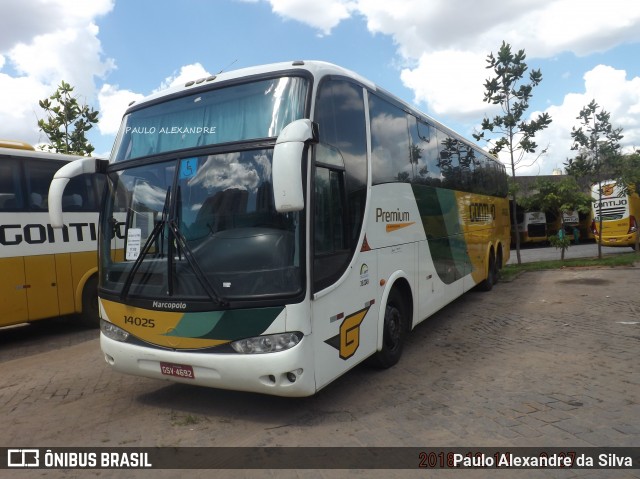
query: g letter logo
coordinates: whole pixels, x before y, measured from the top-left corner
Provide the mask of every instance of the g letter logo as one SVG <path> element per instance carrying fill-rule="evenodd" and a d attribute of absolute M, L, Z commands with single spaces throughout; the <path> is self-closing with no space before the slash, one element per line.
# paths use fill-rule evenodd
<path fill-rule="evenodd" d="M 360 340 L 360 326 L 370 308 L 372 303 L 369 303 L 366 307 L 346 317 L 340 326 L 339 335 L 330 338 L 324 342 L 339 350 L 339 357 L 344 360 L 351 358 L 358 349 Z"/>

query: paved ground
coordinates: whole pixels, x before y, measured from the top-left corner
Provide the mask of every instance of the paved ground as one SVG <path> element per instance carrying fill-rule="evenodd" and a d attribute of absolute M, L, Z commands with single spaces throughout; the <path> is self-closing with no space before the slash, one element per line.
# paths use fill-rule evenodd
<path fill-rule="evenodd" d="M 531 262 L 551 260 L 561 260 L 561 250 L 544 245 L 540 246 L 536 245 L 528 245 L 521 248 L 521 262 L 526 263 Z M 584 242 L 578 245 L 572 244 L 565 252 L 565 260 L 580 258 L 598 258 L 598 247 L 596 243 L 592 242 L 588 243 Z M 629 247 L 612 247 L 602 246 L 602 256 L 631 253 L 633 250 Z M 515 247 L 512 247 L 510 258 L 507 264 L 517 264 L 517 257 Z"/>
<path fill-rule="evenodd" d="M 33 340 L 40 352 L 17 331 L 0 331 L 0 409 L 2 413 L 0 447 L 109 446 L 399 446 L 425 447 L 534 446 L 539 447 L 640 446 L 640 267 L 608 269 L 569 269 L 524 274 L 513 282 L 498 284 L 491 293 L 469 293 L 415 329 L 399 365 L 384 372 L 358 367 L 312 398 L 290 399 L 199 388 L 111 373 L 102 359 L 95 331 L 68 329 L 68 333 Z M 154 477 L 272 477 L 283 478 L 454 477 L 471 478 L 500 477 L 619 478 L 640 477 L 640 470 L 628 471 L 529 470 L 525 471 L 379 471 L 283 470 L 261 471 L 106 471 L 2 471 L 0 477 Z"/>

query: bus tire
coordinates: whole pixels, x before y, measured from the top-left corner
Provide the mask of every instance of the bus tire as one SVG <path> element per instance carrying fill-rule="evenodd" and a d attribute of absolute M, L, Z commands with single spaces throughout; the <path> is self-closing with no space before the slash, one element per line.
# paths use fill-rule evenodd
<path fill-rule="evenodd" d="M 394 288 L 390 292 L 385 309 L 383 333 L 382 349 L 374 354 L 370 359 L 369 364 L 377 368 L 383 369 L 390 368 L 398 362 L 402 354 L 404 342 L 408 329 L 408 321 L 406 305 L 403 296 L 398 289 Z"/>
<path fill-rule="evenodd" d="M 478 290 L 485 292 L 491 291 L 496 281 L 497 277 L 497 270 L 496 263 L 493 251 L 491 251 L 489 259 L 489 263 L 487 273 L 487 277 L 477 285 Z"/>
<path fill-rule="evenodd" d="M 97 292 L 98 280 L 97 276 L 95 275 L 87 280 L 83 289 L 82 296 L 82 310 L 79 316 L 80 323 L 87 327 L 99 327 L 100 318 L 99 317 Z"/>

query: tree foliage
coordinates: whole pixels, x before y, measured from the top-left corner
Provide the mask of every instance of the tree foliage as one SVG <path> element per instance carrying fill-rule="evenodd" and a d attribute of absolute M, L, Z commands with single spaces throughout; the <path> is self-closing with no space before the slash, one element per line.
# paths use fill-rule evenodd
<path fill-rule="evenodd" d="M 74 88 L 68 83 L 62 80 L 54 94 L 47 98 L 39 101 L 39 105 L 46 113 L 47 119 L 38 119 L 38 127 L 47 137 L 50 143 L 42 149 L 61 153 L 89 156 L 95 150 L 86 137 L 87 132 L 98 122 L 98 111 L 94 110 L 85 104 L 81 105 L 76 97 L 72 95 Z"/>
<path fill-rule="evenodd" d="M 563 232 L 565 227 L 564 218 L 564 213 L 570 213 L 574 211 L 581 213 L 588 213 L 591 208 L 591 199 L 590 195 L 586 194 L 576 180 L 576 179 L 570 176 L 564 176 L 558 181 L 554 181 L 544 178 L 539 178 L 536 183 L 536 192 L 532 195 L 522 200 L 522 206 L 529 209 L 533 209 L 545 211 L 551 213 L 553 217 L 561 218 L 561 226 L 559 232 Z M 570 245 L 570 241 L 562 234 L 550 237 L 550 241 L 552 245 L 561 250 L 561 259 L 564 260 L 565 252 Z"/>
<path fill-rule="evenodd" d="M 528 67 L 525 61 L 526 55 L 524 50 L 519 50 L 516 54 L 512 50 L 511 45 L 503 41 L 497 55 L 490 53 L 487 58 L 487 69 L 492 69 L 495 76 L 484 83 L 485 90 L 484 101 L 501 107 L 501 114 L 495 115 L 492 119 L 485 117 L 481 125 L 481 131 L 473 135 L 476 141 L 494 141 L 489 151 L 495 155 L 505 151 L 510 159 L 512 177 L 516 177 L 516 170 L 527 154 L 535 153 L 538 147 L 534 140 L 537 133 L 548 127 L 552 120 L 547 112 L 527 121 L 524 116 L 528 109 L 533 90 L 543 80 L 540 69 L 529 72 L 528 84 L 525 79 Z M 513 203 L 512 220 L 513 224 L 517 224 L 515 207 L 516 201 L 516 193 L 514 189 L 512 196 Z M 519 238 L 516 234 L 517 264 L 521 263 Z"/>
<path fill-rule="evenodd" d="M 579 152 L 577 159 L 567 165 L 567 170 L 572 174 L 591 175 L 593 183 L 597 183 L 600 197 L 598 202 L 601 206 L 602 181 L 606 179 L 622 179 L 618 177 L 621 170 L 620 141 L 623 137 L 621 127 L 617 128 L 613 127 L 610 120 L 610 113 L 601 108 L 593 99 L 589 104 L 582 108 L 577 118 L 581 124 L 578 128 L 573 127 L 571 134 L 573 141 L 571 149 Z M 598 241 L 598 257 L 602 258 L 601 242 Z M 602 232 L 602 215 L 598 212 L 600 220 L 598 231 Z M 620 184 L 626 186 L 625 182 L 621 180 Z"/>

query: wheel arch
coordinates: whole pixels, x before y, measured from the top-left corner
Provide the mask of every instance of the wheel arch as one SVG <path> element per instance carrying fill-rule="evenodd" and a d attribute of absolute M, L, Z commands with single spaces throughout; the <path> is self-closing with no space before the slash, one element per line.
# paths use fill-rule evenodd
<path fill-rule="evenodd" d="M 86 271 L 78 283 L 75 290 L 74 300 L 75 312 L 80 314 L 83 310 L 83 295 L 84 289 L 87 283 L 92 277 L 97 276 L 98 268 L 94 267 Z"/>
<path fill-rule="evenodd" d="M 408 317 L 411 318 L 411 323 L 408 328 L 408 332 L 413 328 L 414 322 L 413 294 L 408 275 L 403 271 L 396 271 L 386 281 L 380 303 L 379 313 L 377 327 L 377 351 L 381 350 L 383 345 L 384 327 L 384 321 L 386 306 L 392 290 L 397 289 L 402 296 L 403 301 L 407 308 Z"/>

